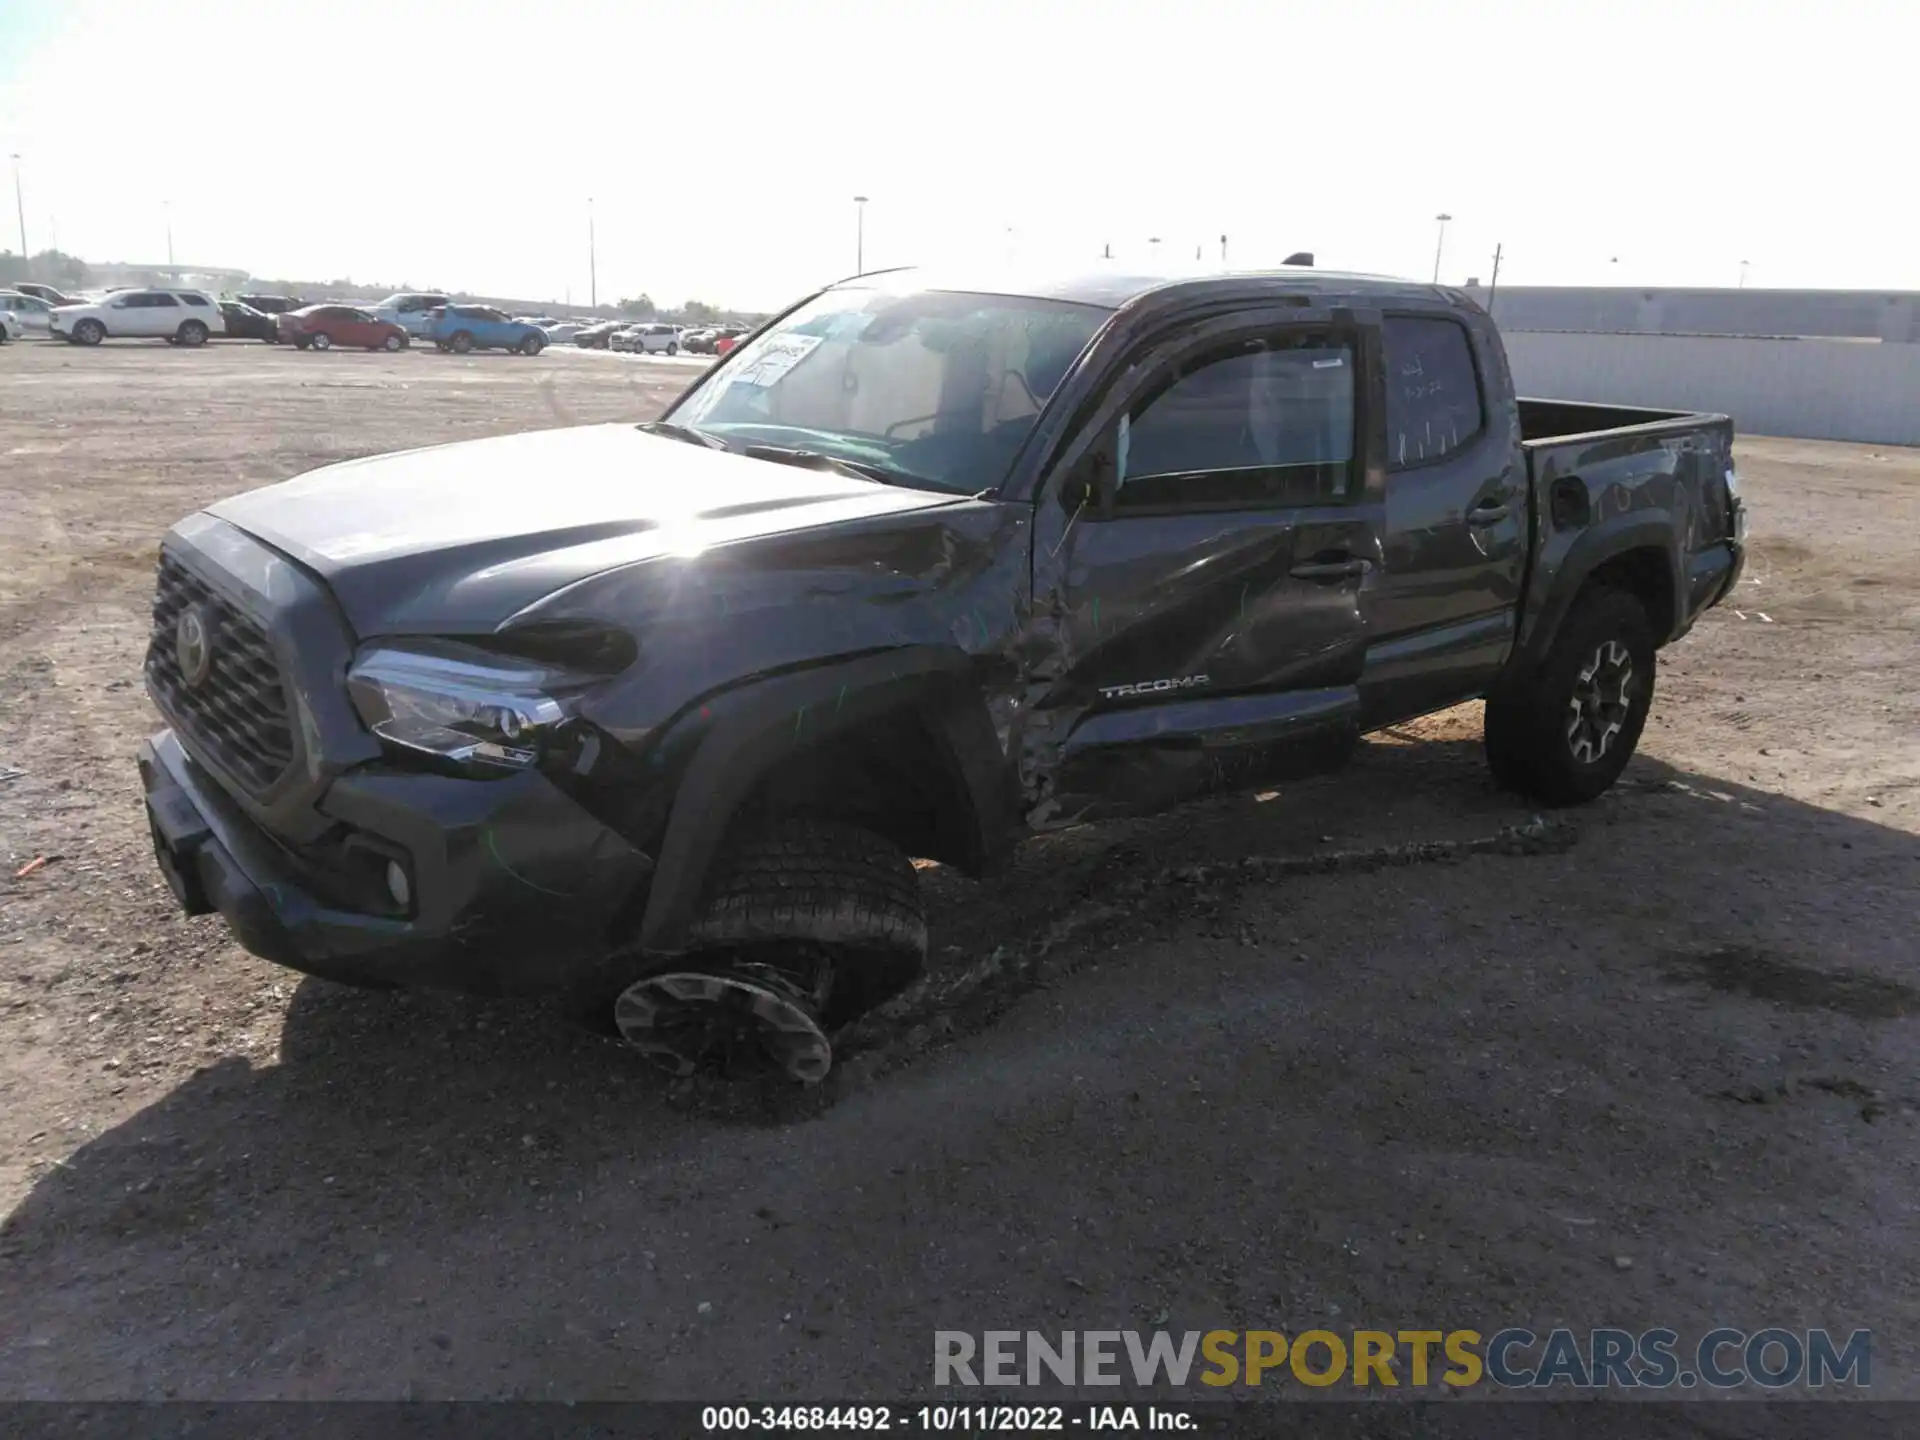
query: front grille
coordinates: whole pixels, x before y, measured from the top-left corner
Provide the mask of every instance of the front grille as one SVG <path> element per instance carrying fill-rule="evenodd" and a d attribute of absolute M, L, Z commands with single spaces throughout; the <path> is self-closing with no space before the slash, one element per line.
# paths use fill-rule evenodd
<path fill-rule="evenodd" d="M 280 670 L 272 649 L 260 628 L 174 559 L 162 553 L 144 673 L 156 699 L 169 718 L 256 795 L 284 776 L 294 758 L 293 731 Z M 178 654 L 177 625 L 183 610 L 198 605 L 208 621 L 212 665 L 199 685 L 186 684 Z"/>

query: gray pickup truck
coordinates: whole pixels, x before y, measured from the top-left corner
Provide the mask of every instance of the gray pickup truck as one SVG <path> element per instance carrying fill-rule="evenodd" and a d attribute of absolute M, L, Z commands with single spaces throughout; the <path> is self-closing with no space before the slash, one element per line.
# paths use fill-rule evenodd
<path fill-rule="evenodd" d="M 1100 272 L 1014 285 L 982 275 L 868 274 L 807 297 L 714 364 L 660 420 L 531 433 L 353 461 L 225 501 L 180 522 L 163 545 L 145 680 L 167 726 L 140 753 L 157 856 L 187 912 L 219 911 L 255 954 L 347 983 L 568 996 L 675 1074 L 762 1064 L 807 1082 L 827 1072 L 835 1027 L 901 990 L 920 970 L 927 934 L 911 856 L 984 875 L 1025 835 L 1337 766 L 1365 731 L 1484 696 L 1487 758 L 1499 780 L 1549 806 L 1591 800 L 1614 782 L 1634 749 L 1653 697 L 1656 656 L 1737 582 L 1745 531 L 1727 418 L 1516 399 L 1497 329 L 1467 296 L 1447 288 L 1299 269 L 1174 280 Z"/>

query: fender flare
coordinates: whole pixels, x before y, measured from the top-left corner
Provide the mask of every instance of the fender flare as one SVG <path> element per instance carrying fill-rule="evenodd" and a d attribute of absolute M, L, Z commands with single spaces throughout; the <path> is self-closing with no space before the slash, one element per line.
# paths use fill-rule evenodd
<path fill-rule="evenodd" d="M 1618 522 L 1589 529 L 1575 539 L 1553 572 L 1525 630 L 1515 658 L 1527 668 L 1543 662 L 1574 603 L 1595 572 L 1612 559 L 1633 551 L 1650 550 L 1662 556 L 1676 626 L 1682 621 L 1686 584 L 1675 539 L 1675 517 L 1662 513 L 1624 517 Z M 1660 645 L 1674 637 L 1669 633 L 1658 636 Z"/>
<path fill-rule="evenodd" d="M 775 765 L 792 753 L 885 715 L 916 709 L 955 768 L 951 777 L 970 801 L 965 858 L 983 869 L 996 848 L 996 837 L 1012 832 L 1018 815 L 1006 760 L 972 672 L 972 659 L 959 650 L 918 645 L 822 665 L 746 684 L 711 698 L 700 707 L 705 731 L 679 780 L 653 872 L 637 940 L 642 954 L 664 956 L 682 953 L 708 871 L 742 803 Z"/>

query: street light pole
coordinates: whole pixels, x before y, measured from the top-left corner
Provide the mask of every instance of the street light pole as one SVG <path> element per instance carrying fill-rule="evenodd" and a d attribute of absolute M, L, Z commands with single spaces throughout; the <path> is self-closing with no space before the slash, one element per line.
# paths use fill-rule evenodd
<path fill-rule="evenodd" d="M 19 162 L 21 157 L 15 153 L 10 156 L 12 162 L 15 185 L 20 238 L 22 273 L 23 279 L 28 273 L 28 256 L 24 208 L 21 188 Z"/>
<path fill-rule="evenodd" d="M 1750 262 L 1743 259 L 1740 263 L 1740 275 L 1738 288 L 1744 289 L 1746 283 L 1748 270 Z"/>
<path fill-rule="evenodd" d="M 588 197 L 589 215 L 589 258 L 590 280 L 590 309 L 597 309 L 597 256 L 594 202 L 593 197 Z"/>
<path fill-rule="evenodd" d="M 1433 281 L 1437 284 L 1439 280 L 1441 261 L 1444 245 L 1444 239 L 1446 224 L 1453 218 L 1450 214 L 1443 212 L 1435 217 L 1438 224 L 1438 234 L 1433 272 Z"/>
<path fill-rule="evenodd" d="M 857 195 L 853 197 L 856 207 L 856 275 L 864 275 L 864 209 L 869 197 Z"/>

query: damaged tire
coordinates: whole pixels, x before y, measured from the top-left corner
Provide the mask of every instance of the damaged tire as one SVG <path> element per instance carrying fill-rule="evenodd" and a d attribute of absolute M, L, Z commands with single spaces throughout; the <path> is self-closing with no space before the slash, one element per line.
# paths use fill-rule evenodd
<path fill-rule="evenodd" d="M 875 833 L 845 822 L 802 818 L 778 822 L 734 847 L 716 868 L 703 911 L 690 930 L 696 947 L 760 951 L 794 944 L 821 949 L 830 956 L 836 973 L 824 1019 L 835 1028 L 899 993 L 918 976 L 925 959 L 927 929 L 917 873 L 899 848 Z"/>
<path fill-rule="evenodd" d="M 1657 657 L 1653 631 L 1644 606 L 1634 595 L 1610 588 L 1595 588 L 1579 598 L 1563 624 L 1545 661 L 1530 675 L 1509 683 L 1486 701 L 1484 745 L 1490 767 L 1499 783 L 1552 807 L 1570 806 L 1594 800 L 1614 784 L 1634 753 L 1652 704 Z"/>
<path fill-rule="evenodd" d="M 771 1066 L 806 1084 L 823 1078 L 832 1062 L 828 1033 L 897 994 L 918 975 L 924 962 L 927 933 L 917 874 L 900 849 L 871 831 L 839 821 L 806 818 L 781 820 L 736 842 L 715 866 L 700 916 L 689 929 L 691 952 L 669 969 L 640 978 L 621 992 L 613 1015 L 620 1034 L 658 1067 L 678 1076 L 713 1071 L 732 1078 Z"/>

